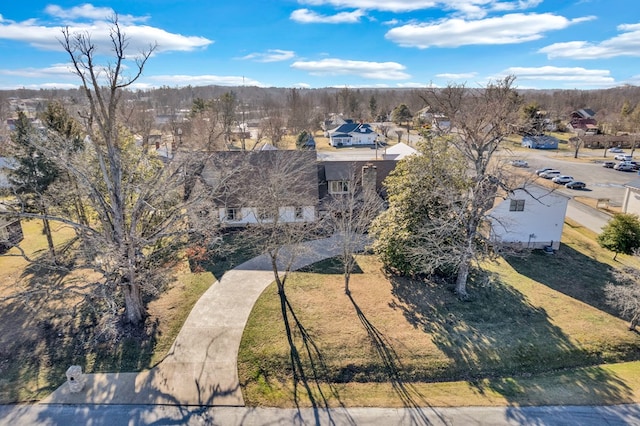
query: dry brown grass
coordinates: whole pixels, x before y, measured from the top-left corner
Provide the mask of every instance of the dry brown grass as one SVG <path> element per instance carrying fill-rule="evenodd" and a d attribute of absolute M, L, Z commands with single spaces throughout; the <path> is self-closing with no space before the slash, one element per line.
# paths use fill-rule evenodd
<path fill-rule="evenodd" d="M 19 255 L 15 248 L 0 257 L 0 310 L 2 318 L 0 322 L 0 403 L 9 403 L 39 400 L 64 382 L 66 369 L 71 365 L 80 364 L 86 372 L 107 372 L 136 371 L 151 367 L 165 355 L 194 303 L 213 281 L 212 274 L 191 274 L 187 269 L 176 270 L 176 279 L 163 294 L 149 302 L 148 308 L 149 316 L 143 329 L 126 335 L 117 342 L 100 342 L 95 326 L 98 319 L 88 306 L 81 303 L 83 294 L 89 292 L 85 284 L 97 281 L 97 276 L 86 270 L 75 270 L 67 274 L 50 268 L 36 268 Z M 46 242 L 40 221 L 25 221 L 23 225 L 25 239 L 19 244 L 28 256 L 33 258 L 46 253 Z M 62 244 L 74 236 L 72 229 L 54 226 L 54 242 Z"/>
<path fill-rule="evenodd" d="M 379 263 L 373 257 L 358 257 L 358 263 L 363 272 L 354 276 L 351 286 L 353 302 L 344 294 L 342 276 L 338 274 L 296 274 L 288 284 L 287 296 L 292 309 L 288 314 L 302 367 L 306 375 L 293 387 L 291 358 L 275 288 L 268 288 L 256 305 L 247 326 L 241 347 L 239 368 L 245 399 L 249 404 L 282 406 L 307 405 L 385 406 L 545 404 L 604 404 L 640 401 L 640 361 L 604 367 L 601 363 L 640 359 L 640 335 L 626 331 L 626 324 L 603 303 L 602 289 L 614 264 L 638 265 L 638 259 L 624 256 L 618 264 L 593 241 L 593 235 L 579 227 L 567 226 L 563 246 L 556 256 L 537 255 L 530 258 L 502 261 L 490 266 L 492 278 L 488 286 L 481 280 L 472 285 L 473 303 L 459 303 L 447 287 L 428 282 L 399 279 L 384 274 Z M 291 320 L 294 313 L 299 323 Z"/>

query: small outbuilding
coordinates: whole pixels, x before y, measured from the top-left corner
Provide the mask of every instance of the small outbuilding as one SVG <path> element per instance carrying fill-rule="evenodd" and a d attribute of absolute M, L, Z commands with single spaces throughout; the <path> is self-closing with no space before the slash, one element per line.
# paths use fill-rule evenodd
<path fill-rule="evenodd" d="M 524 147 L 536 149 L 558 149 L 558 139 L 552 136 L 548 135 L 528 135 L 523 137 L 522 142 L 522 146 Z"/>
<path fill-rule="evenodd" d="M 527 185 L 529 186 L 511 191 L 503 200 L 496 204 L 490 214 L 489 218 L 491 225 L 491 237 L 497 244 L 505 244 L 525 249 L 543 249 L 550 246 L 555 250 L 559 249 L 569 197 L 552 190 L 536 185 Z"/>

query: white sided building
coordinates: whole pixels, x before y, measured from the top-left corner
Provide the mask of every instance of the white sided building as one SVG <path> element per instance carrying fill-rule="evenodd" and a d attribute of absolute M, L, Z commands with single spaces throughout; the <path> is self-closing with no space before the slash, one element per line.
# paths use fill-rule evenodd
<path fill-rule="evenodd" d="M 540 249 L 550 246 L 555 250 L 559 249 L 567 207 L 570 197 L 564 195 L 546 188 L 535 185 L 530 185 L 525 188 L 512 191 L 507 198 L 496 204 L 490 213 L 489 218 L 491 225 L 491 237 L 496 242 L 511 245 L 515 245 L 521 248 Z"/>

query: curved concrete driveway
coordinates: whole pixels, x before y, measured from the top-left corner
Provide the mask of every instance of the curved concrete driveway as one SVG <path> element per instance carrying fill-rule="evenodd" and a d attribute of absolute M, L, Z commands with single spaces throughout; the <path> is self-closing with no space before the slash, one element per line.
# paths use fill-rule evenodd
<path fill-rule="evenodd" d="M 274 279 L 269 258 L 264 255 L 255 258 L 226 273 L 221 280 L 210 287 L 197 302 L 184 324 L 167 356 L 159 365 L 148 371 L 137 373 L 88 374 L 84 390 L 76 394 L 70 393 L 66 382 L 40 403 L 47 404 L 154 404 L 224 406 L 243 406 L 244 402 L 239 383 L 237 369 L 237 356 L 243 331 L 254 304 L 262 292 Z M 282 251 L 280 259 L 293 260 L 292 271 L 336 255 L 341 251 L 338 237 L 325 238 L 300 245 L 290 252 Z"/>

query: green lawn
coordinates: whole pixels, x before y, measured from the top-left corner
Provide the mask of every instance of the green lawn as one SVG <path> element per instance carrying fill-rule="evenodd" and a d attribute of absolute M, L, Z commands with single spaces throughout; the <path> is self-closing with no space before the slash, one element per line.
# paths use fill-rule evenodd
<path fill-rule="evenodd" d="M 302 406 L 368 406 L 546 404 L 604 404 L 640 401 L 640 348 L 640 334 L 627 331 L 625 321 L 615 316 L 603 302 L 602 288 L 611 277 L 611 268 L 623 264 L 638 264 L 638 260 L 624 255 L 617 263 L 593 242 L 593 235 L 578 226 L 566 225 L 561 250 L 554 256 L 535 254 L 525 259 L 507 259 L 487 266 L 490 275 L 476 278 L 469 286 L 474 299 L 467 303 L 458 302 L 449 285 L 384 275 L 376 258 L 366 256 L 357 258 L 361 272 L 353 276 L 351 298 L 344 294 L 342 275 L 307 272 L 294 274 L 288 283 L 284 303 L 291 339 L 296 348 L 292 357 L 280 302 L 275 287 L 269 287 L 255 306 L 244 334 L 239 357 L 239 370 L 246 402 L 251 405 Z"/>

